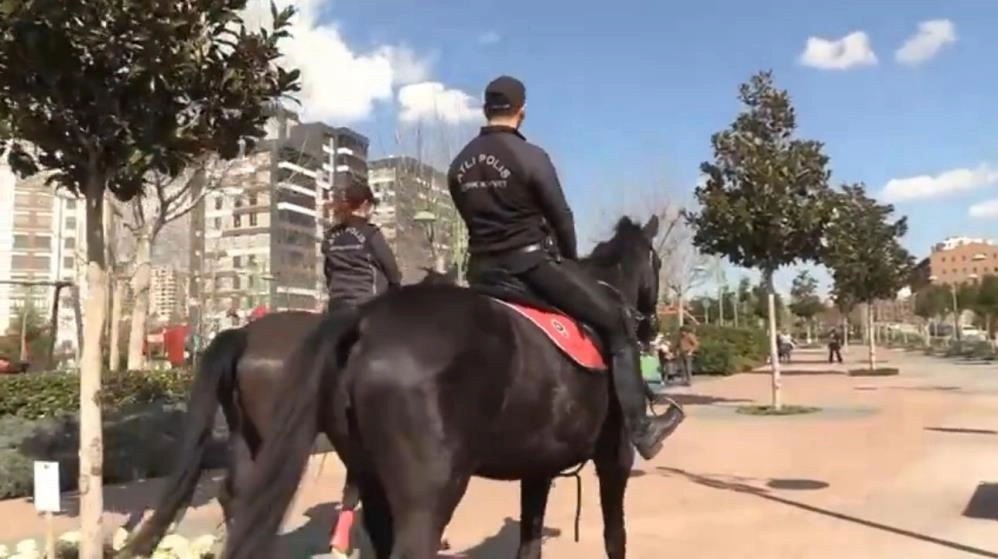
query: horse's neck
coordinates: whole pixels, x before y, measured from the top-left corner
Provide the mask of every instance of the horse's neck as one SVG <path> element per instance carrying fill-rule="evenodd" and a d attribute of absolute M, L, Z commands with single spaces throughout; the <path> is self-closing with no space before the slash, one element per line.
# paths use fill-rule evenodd
<path fill-rule="evenodd" d="M 637 297 L 636 286 L 627 285 L 626 278 L 633 276 L 628 271 L 623 263 L 617 262 L 598 265 L 591 261 L 586 260 L 582 262 L 583 269 L 597 280 L 613 289 L 626 304 L 634 304 Z"/>

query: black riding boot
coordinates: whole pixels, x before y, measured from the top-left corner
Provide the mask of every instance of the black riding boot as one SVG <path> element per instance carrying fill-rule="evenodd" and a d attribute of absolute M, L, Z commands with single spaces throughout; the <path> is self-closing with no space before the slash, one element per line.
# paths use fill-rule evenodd
<path fill-rule="evenodd" d="M 623 347 L 612 354 L 612 372 L 615 389 L 631 440 L 640 455 L 646 460 L 650 460 L 661 450 L 663 441 L 674 431 L 685 418 L 685 412 L 673 403 L 663 415 L 650 417 L 646 413 L 647 407 L 645 385 L 640 370 L 639 353 L 636 347 Z"/>

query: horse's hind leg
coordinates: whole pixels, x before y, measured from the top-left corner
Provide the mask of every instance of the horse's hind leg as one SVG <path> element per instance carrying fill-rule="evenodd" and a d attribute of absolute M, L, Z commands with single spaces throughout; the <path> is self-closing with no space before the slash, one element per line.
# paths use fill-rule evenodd
<path fill-rule="evenodd" d="M 618 432 L 605 431 L 594 460 L 599 481 L 601 506 L 604 526 L 604 542 L 608 559 L 626 559 L 626 532 L 624 514 L 625 493 L 634 458 L 634 454 L 622 428 Z"/>
<path fill-rule="evenodd" d="M 521 499 L 520 543 L 516 559 L 540 559 L 543 539 L 544 518 L 552 481 L 551 477 L 521 481 Z"/>
<path fill-rule="evenodd" d="M 225 529 L 230 528 L 232 520 L 232 506 L 239 493 L 239 489 L 246 484 L 253 464 L 254 452 L 246 438 L 242 433 L 231 433 L 229 439 L 229 462 L 227 470 L 218 498 L 223 512 Z"/>
<path fill-rule="evenodd" d="M 360 491 L 362 507 L 361 515 L 364 526 L 372 545 L 376 559 L 389 559 L 394 545 L 393 523 L 390 507 L 383 488 L 380 482 L 372 476 L 366 476 L 358 481 Z"/>
<path fill-rule="evenodd" d="M 390 499 L 395 538 L 394 545 L 390 559 L 436 559 L 441 537 L 465 491 L 470 480 L 470 473 L 456 474 L 446 477 L 420 475 L 386 481 L 392 485 L 386 488 L 390 493 Z"/>

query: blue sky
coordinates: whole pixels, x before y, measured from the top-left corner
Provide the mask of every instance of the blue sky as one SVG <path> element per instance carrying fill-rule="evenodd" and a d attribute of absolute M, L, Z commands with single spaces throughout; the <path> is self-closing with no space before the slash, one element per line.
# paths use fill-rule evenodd
<path fill-rule="evenodd" d="M 407 0 L 336 0 L 315 6 L 314 26 L 334 26 L 341 40 L 359 58 L 394 44 L 409 55 L 388 57 L 413 71 L 409 80 L 398 69 L 389 98 L 382 91 L 366 111 L 354 111 L 340 119 L 334 109 L 324 119 L 341 120 L 372 136 L 374 151 L 393 151 L 386 143 L 399 127 L 400 89 L 420 79 L 478 98 L 486 81 L 503 72 L 518 76 L 528 85 L 528 116 L 524 134 L 550 151 L 579 220 L 580 235 L 590 237 L 598 205 L 627 198 L 637 190 L 660 189 L 679 200 L 687 200 L 698 177 L 698 164 L 709 156 L 709 134 L 727 125 L 737 113 L 736 87 L 758 69 L 773 69 L 779 86 L 789 89 L 797 108 L 802 135 L 825 141 L 836 181 L 863 181 L 909 216 L 910 232 L 904 242 L 916 256 L 925 256 L 931 244 L 950 235 L 998 237 L 998 206 L 979 206 L 970 217 L 970 206 L 998 197 L 998 113 L 995 103 L 998 3 L 981 0 L 852 2 L 730 1 L 665 2 L 624 0 L 609 3 L 525 0 L 446 2 Z M 895 52 L 918 32 L 921 22 L 948 20 L 947 26 L 936 25 L 898 61 Z M 816 43 L 810 66 L 801 62 L 809 37 L 833 41 L 855 34 L 836 55 L 835 46 Z M 330 62 L 328 71 L 346 78 L 358 69 Z M 921 181 L 896 182 L 891 195 L 882 193 L 889 181 L 924 176 Z M 782 274 L 779 283 L 786 286 L 793 271 Z M 474 119 L 463 118 L 465 134 Z"/>

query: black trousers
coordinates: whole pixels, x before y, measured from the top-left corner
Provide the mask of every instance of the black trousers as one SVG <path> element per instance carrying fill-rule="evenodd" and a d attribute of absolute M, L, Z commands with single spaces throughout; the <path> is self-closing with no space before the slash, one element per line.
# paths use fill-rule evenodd
<path fill-rule="evenodd" d="M 518 276 L 547 301 L 556 306 L 574 318 L 595 328 L 606 341 L 611 351 L 617 351 L 633 344 L 635 340 L 624 310 L 618 301 L 613 298 L 604 287 L 589 275 L 574 261 L 564 261 L 558 262 L 547 260 Z"/>
<path fill-rule="evenodd" d="M 828 349 L 829 349 L 828 360 L 829 364 L 833 362 L 833 359 L 839 363 L 843 363 L 843 359 L 840 350 L 840 346 L 833 344 L 829 344 Z"/>

